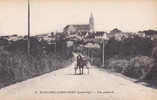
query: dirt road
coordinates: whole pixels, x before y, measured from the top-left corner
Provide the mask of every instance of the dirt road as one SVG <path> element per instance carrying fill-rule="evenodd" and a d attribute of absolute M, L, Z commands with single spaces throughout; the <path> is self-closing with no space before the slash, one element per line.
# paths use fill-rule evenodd
<path fill-rule="evenodd" d="M 153 89 L 148 87 L 146 87 L 140 84 L 135 83 L 129 79 L 125 78 L 120 75 L 118 75 L 97 69 L 98 68 L 91 67 L 89 75 L 85 73 L 84 75 L 74 75 L 74 69 L 73 71 L 74 64 L 73 62 L 73 64 L 65 68 L 49 73 L 45 74 L 41 76 L 24 81 L 7 87 L 0 90 L 0 98 L 3 100 L 78 100 L 82 99 L 87 100 L 156 100 L 157 98 L 157 89 Z"/>

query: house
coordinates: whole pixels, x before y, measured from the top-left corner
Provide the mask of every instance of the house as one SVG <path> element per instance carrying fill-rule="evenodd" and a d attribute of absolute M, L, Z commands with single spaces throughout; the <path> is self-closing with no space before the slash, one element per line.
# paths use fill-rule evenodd
<path fill-rule="evenodd" d="M 93 35 L 95 35 L 95 39 L 103 39 L 107 40 L 108 39 L 107 34 L 107 32 L 102 31 L 98 31 Z"/>
<path fill-rule="evenodd" d="M 153 30 L 147 30 L 143 31 L 145 33 L 145 37 L 150 38 L 152 39 L 150 40 L 157 40 L 157 31 Z"/>
<path fill-rule="evenodd" d="M 73 34 L 84 35 L 85 37 L 86 33 L 90 32 L 93 33 L 94 31 L 94 18 L 92 14 L 91 15 L 89 19 L 89 24 L 73 24 L 65 26 L 63 31 L 65 32 L 63 33 L 67 33 L 69 35 Z"/>
<path fill-rule="evenodd" d="M 84 33 L 86 33 L 90 31 L 90 26 L 87 24 L 75 25 L 71 24 L 73 25 L 68 25 L 64 28 L 64 32 L 69 34 L 73 34 L 78 33 L 78 34 L 86 32 Z"/>
<path fill-rule="evenodd" d="M 115 38 L 115 39 L 120 41 L 121 40 L 124 38 L 129 38 L 131 35 L 131 33 L 127 32 L 123 32 L 120 30 L 116 28 L 111 31 L 110 32 L 108 35 L 109 38 Z"/>
<path fill-rule="evenodd" d="M 138 35 L 140 37 L 145 37 L 146 36 L 145 33 L 146 32 L 140 31 L 139 32 L 138 31 L 136 35 Z"/>
<path fill-rule="evenodd" d="M 16 41 L 24 38 L 21 36 L 17 36 L 19 35 L 15 34 L 13 35 L 8 36 L 8 41 Z"/>
<path fill-rule="evenodd" d="M 55 37 L 50 34 L 52 33 L 44 33 L 46 34 L 42 34 L 34 36 L 36 38 L 40 41 L 44 41 L 42 40 L 47 41 L 48 44 L 52 44 L 50 43 L 55 40 Z"/>

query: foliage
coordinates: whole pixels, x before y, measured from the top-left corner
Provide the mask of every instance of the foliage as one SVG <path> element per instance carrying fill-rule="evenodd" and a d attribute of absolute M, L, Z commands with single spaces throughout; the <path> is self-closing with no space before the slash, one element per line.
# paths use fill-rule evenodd
<path fill-rule="evenodd" d="M 130 63 L 128 68 L 125 70 L 124 74 L 131 77 L 140 79 L 144 79 L 147 75 L 148 73 L 149 75 L 150 71 L 152 68 L 154 64 L 154 59 L 151 58 L 146 56 L 139 56 L 135 57 L 134 56 L 131 60 L 130 58 Z"/>
<path fill-rule="evenodd" d="M 125 57 L 129 56 L 127 57 L 131 56 L 130 57 L 139 55 L 150 56 L 151 56 L 151 54 L 153 46 L 153 42 L 150 38 L 146 38 L 135 36 L 133 38 L 129 37 L 131 38 L 126 38 L 121 41 L 118 41 L 114 39 L 116 38 L 111 38 L 106 45 L 104 50 L 105 54 L 105 58 L 107 58 L 111 57 L 115 55 L 119 55 L 121 57 Z"/>
<path fill-rule="evenodd" d="M 108 62 L 107 70 L 108 69 L 112 70 L 110 71 L 122 72 L 122 74 L 124 70 L 128 67 L 129 63 L 129 61 L 121 59 L 115 60 L 117 59 L 110 59 Z"/>
<path fill-rule="evenodd" d="M 61 49 L 65 48 L 63 49 L 65 50 L 59 50 L 55 51 L 57 52 L 51 51 L 50 45 L 47 42 L 43 41 L 39 42 L 37 39 L 33 38 L 32 37 L 30 41 L 31 45 L 31 54 L 29 57 L 27 54 L 27 41 L 25 40 L 20 40 L 13 42 L 12 43 L 8 45 L 4 45 L 4 49 L 0 49 L 0 88 L 11 84 L 14 83 L 28 79 L 45 73 L 53 71 L 66 66 L 66 65 L 71 63 L 72 53 L 72 52 L 71 48 L 66 48 L 66 45 L 63 45 L 62 42 L 58 41 L 58 43 L 62 44 L 62 45 L 59 45 Z"/>
<path fill-rule="evenodd" d="M 0 40 L 0 46 L 7 45 L 9 44 L 9 41 L 6 39 L 1 37 Z"/>
<path fill-rule="evenodd" d="M 46 54 L 41 54 L 40 57 L 34 56 L 32 56 L 28 57 L 27 55 L 15 54 L 13 55 L 7 52 L 1 52 L 0 57 L 0 74 L 1 78 L 0 79 L 0 83 L 4 85 L 4 86 L 13 83 L 27 79 L 32 77 L 46 73 L 63 67 L 69 61 L 65 61 L 64 57 L 58 53 L 54 54 L 44 55 Z"/>
<path fill-rule="evenodd" d="M 152 51 L 152 56 L 156 61 L 157 59 L 157 46 L 155 46 Z"/>
<path fill-rule="evenodd" d="M 111 58 L 105 61 L 105 66 L 106 64 L 105 68 L 110 70 L 113 71 L 121 73 L 130 77 L 136 78 L 142 80 L 140 79 L 145 79 L 152 69 L 154 65 L 154 60 L 152 58 L 145 56 L 138 56 L 134 57 L 129 60 L 123 59 L 119 59 L 111 57 Z"/>

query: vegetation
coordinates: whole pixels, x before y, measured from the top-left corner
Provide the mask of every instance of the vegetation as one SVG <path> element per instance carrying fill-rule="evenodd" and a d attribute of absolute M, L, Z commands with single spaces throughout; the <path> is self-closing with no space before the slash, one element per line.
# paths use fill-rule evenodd
<path fill-rule="evenodd" d="M 105 51 L 104 49 L 105 55 L 105 68 L 107 68 L 117 72 L 119 72 L 130 77 L 135 78 L 141 80 L 146 80 L 148 83 L 148 79 L 150 83 L 153 84 L 157 85 L 155 81 L 153 80 L 157 80 L 157 77 L 155 77 L 153 76 L 157 76 L 157 67 L 156 69 L 157 63 L 156 65 L 157 57 L 157 48 L 155 47 L 156 41 L 149 38 L 141 37 L 139 37 L 135 35 L 133 38 L 126 38 L 122 39 L 124 40 L 118 41 L 113 38 L 110 39 L 105 47 Z"/>
<path fill-rule="evenodd" d="M 146 81 L 152 84 L 157 85 L 157 51 L 156 40 L 152 40 L 151 37 L 141 37 L 137 35 L 130 35 L 130 36 L 122 38 L 121 40 L 117 40 L 113 37 L 111 38 L 107 41 L 105 41 L 104 56 L 105 60 L 104 58 L 105 65 L 104 68 L 113 71 L 118 72 L 130 77 L 135 78 L 141 81 Z M 100 42 L 101 48 L 98 50 L 89 50 L 93 52 L 88 52 L 94 59 L 93 65 L 101 66 L 102 64 L 102 45 Z M 122 32 L 117 29 L 114 29 L 116 30 L 110 32 L 109 34 L 111 33 L 118 32 Z M 147 33 L 153 32 L 148 30 Z M 157 33 L 157 32 L 155 33 L 156 35 Z"/>
<path fill-rule="evenodd" d="M 30 40 L 31 46 L 31 54 L 29 57 L 27 54 L 27 41 L 23 39 L 16 41 L 12 42 L 11 44 L 3 45 L 3 47 L 4 48 L 0 49 L 0 88 L 14 83 L 28 79 L 42 74 L 56 70 L 60 68 L 62 68 L 71 63 L 72 53 L 72 51 L 67 53 L 67 50 L 71 48 L 66 48 L 64 38 L 61 39 L 57 41 L 57 45 L 61 48 L 57 48 L 56 52 L 52 49 L 56 49 L 50 45 L 45 41 L 43 41 L 39 42 L 36 38 L 31 38 L 31 42 Z M 60 49 L 65 49 L 63 50 L 58 50 Z"/>

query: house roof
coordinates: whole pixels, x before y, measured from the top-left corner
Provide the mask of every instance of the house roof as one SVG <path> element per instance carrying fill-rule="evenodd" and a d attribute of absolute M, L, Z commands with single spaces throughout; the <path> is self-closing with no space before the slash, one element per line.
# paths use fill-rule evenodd
<path fill-rule="evenodd" d="M 157 31 L 153 30 L 147 30 L 143 31 L 146 35 L 157 35 Z"/>
<path fill-rule="evenodd" d="M 77 25 L 73 24 L 71 25 L 67 25 L 64 29 L 64 31 L 68 31 L 69 30 L 69 26 L 70 27 L 76 28 L 74 29 L 78 32 L 89 32 L 90 30 L 90 25 L 88 24 L 75 24 Z"/>
<path fill-rule="evenodd" d="M 95 36 L 103 36 L 105 32 L 103 31 L 97 31 L 95 34 Z"/>
<path fill-rule="evenodd" d="M 111 29 L 110 34 L 112 34 L 122 33 L 122 31 L 116 28 L 112 30 Z"/>

